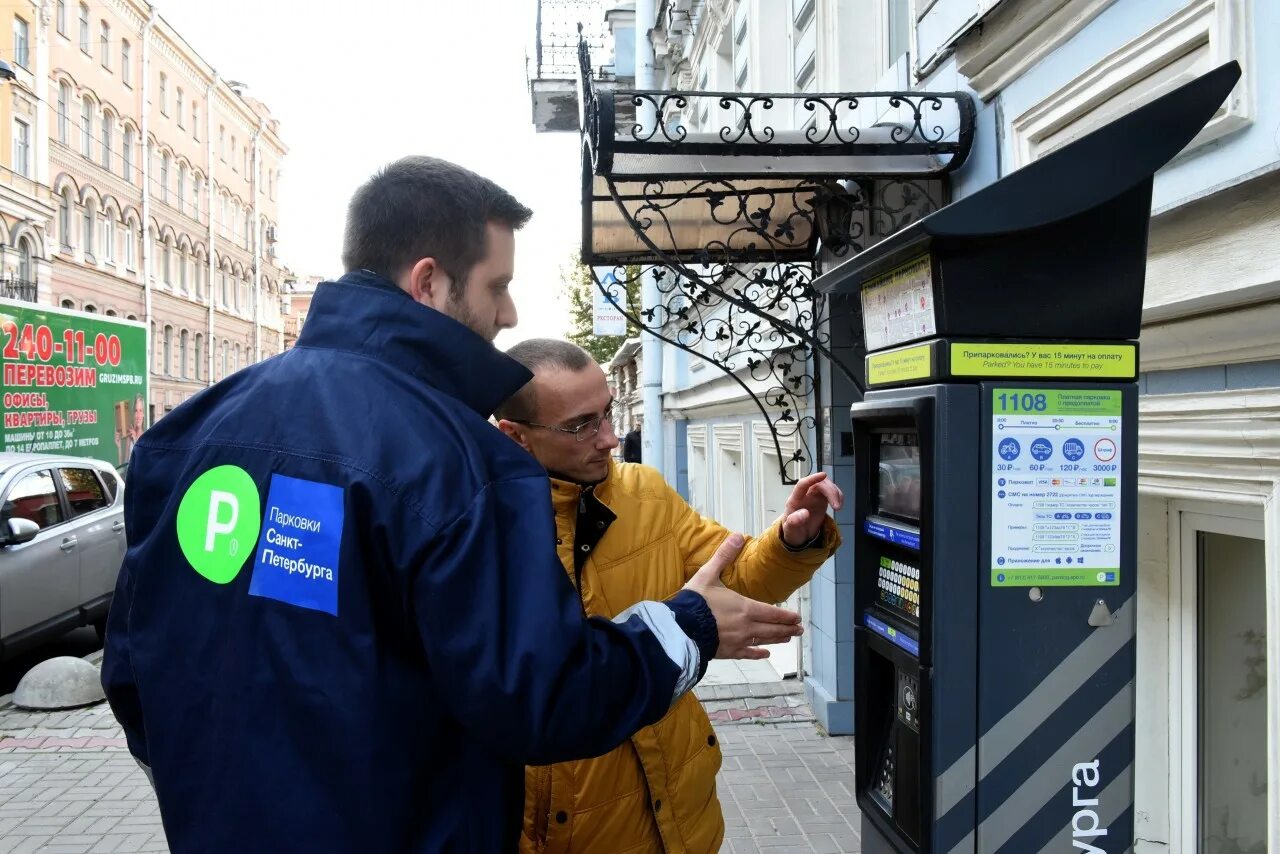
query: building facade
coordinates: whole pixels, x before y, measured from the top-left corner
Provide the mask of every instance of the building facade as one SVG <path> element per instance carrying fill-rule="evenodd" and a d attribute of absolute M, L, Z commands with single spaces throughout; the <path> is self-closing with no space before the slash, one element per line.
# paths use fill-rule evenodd
<path fill-rule="evenodd" d="M 46 0 L 15 12 L 12 60 L 18 76 L 3 101 L 9 111 L 6 184 L 24 191 L 25 202 L 6 199 L 0 212 L 15 255 L 13 281 L 28 273 L 36 286 L 25 290 L 36 302 L 150 323 L 150 416 L 153 421 L 199 390 L 243 366 L 280 351 L 284 340 L 279 296 L 285 270 L 276 257 L 280 174 L 286 150 L 271 112 L 236 82 L 226 80 L 147 3 L 128 0 Z"/>
<path fill-rule="evenodd" d="M 656 58 L 656 89 L 755 92 L 962 91 L 977 107 L 973 151 L 948 188 L 949 199 L 961 198 L 1227 60 L 1240 62 L 1244 77 L 1209 125 L 1155 180 L 1141 344 L 1136 850 L 1228 853 L 1280 850 L 1280 315 L 1280 54 L 1268 49 L 1280 27 L 1280 4 L 1262 0 L 657 0 L 653 20 L 636 20 L 631 38 L 650 39 Z M 779 497 L 777 452 L 753 400 L 707 358 L 667 347 L 661 364 L 667 475 L 702 512 L 750 532 L 771 521 Z M 844 551 L 821 569 L 808 591 L 806 645 L 797 662 L 816 715 L 833 734 L 853 731 L 852 555 Z M 811 437 L 832 476 L 848 490 L 854 471 L 841 443 L 856 390 L 835 375 L 822 391 L 832 433 Z M 683 117 L 694 130 L 705 116 Z"/>

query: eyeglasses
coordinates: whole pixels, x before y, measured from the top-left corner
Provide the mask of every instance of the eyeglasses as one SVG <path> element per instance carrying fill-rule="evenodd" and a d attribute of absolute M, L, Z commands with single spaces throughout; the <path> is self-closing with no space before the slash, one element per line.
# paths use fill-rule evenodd
<path fill-rule="evenodd" d="M 602 423 L 606 421 L 611 421 L 614 406 L 612 401 L 606 408 L 602 415 L 588 420 L 572 428 L 547 425 L 528 421 L 511 419 L 516 423 L 526 426 L 544 429 L 573 435 L 576 442 L 582 442 L 599 434 Z"/>

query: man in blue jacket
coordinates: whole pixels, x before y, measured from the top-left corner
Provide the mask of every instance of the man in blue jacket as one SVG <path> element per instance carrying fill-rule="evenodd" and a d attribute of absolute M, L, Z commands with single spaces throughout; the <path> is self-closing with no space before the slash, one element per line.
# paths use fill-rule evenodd
<path fill-rule="evenodd" d="M 744 599 L 718 585 L 718 570 L 735 555 L 727 548 L 686 589 L 666 603 L 645 602 L 613 621 L 587 619 L 556 558 L 548 482 L 537 462 L 485 421 L 494 407 L 529 380 L 529 372 L 491 347 L 492 336 L 517 322 L 508 287 L 513 272 L 514 234 L 531 213 L 495 184 L 456 166 L 428 158 L 405 158 L 382 171 L 357 192 L 348 212 L 342 280 L 320 286 L 295 349 L 239 372 L 176 409 L 142 437 L 132 455 L 126 505 L 129 546 L 110 615 L 103 669 L 104 687 L 133 754 L 152 774 L 169 843 L 174 852 L 511 851 L 517 842 L 523 766 L 602 754 L 658 718 L 698 680 L 712 654 L 739 658 L 758 643 L 778 642 L 799 633 L 797 615 Z"/>

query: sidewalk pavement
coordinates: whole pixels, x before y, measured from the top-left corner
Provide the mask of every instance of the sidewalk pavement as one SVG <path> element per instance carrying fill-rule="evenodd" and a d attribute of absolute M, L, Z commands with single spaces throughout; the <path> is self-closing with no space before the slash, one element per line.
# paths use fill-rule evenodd
<path fill-rule="evenodd" d="M 725 756 L 718 787 L 726 822 L 726 839 L 721 851 L 731 854 L 764 854 L 768 852 L 808 852 L 814 854 L 860 851 L 857 810 L 853 796 L 853 739 L 825 736 L 816 728 L 797 679 L 779 681 L 765 662 L 716 662 L 696 692 L 708 710 Z M 126 749 L 122 733 L 106 704 L 67 712 L 35 713 L 15 709 L 8 696 L 0 697 L 0 854 L 23 852 L 168 852 L 152 788 Z M 101 652 L 87 658 L 96 662 Z"/>

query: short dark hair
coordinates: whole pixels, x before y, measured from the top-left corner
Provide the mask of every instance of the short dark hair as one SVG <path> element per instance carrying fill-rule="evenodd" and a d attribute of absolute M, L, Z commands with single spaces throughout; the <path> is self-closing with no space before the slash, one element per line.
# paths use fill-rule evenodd
<path fill-rule="evenodd" d="M 421 258 L 434 257 L 453 281 L 455 294 L 461 291 L 471 269 L 487 254 L 487 224 L 494 222 L 518 229 L 526 224 L 533 212 L 495 183 L 471 171 L 441 159 L 423 156 L 408 156 L 383 168 L 356 191 L 348 207 L 342 259 L 346 271 L 364 269 L 393 280 Z"/>
<path fill-rule="evenodd" d="M 535 338 L 519 342 L 506 351 L 506 355 L 514 359 L 532 372 L 549 368 L 578 372 L 596 362 L 586 350 L 571 342 L 555 339 Z M 494 414 L 496 418 L 514 421 L 532 420 L 537 414 L 536 392 L 532 380 L 500 405 Z"/>

